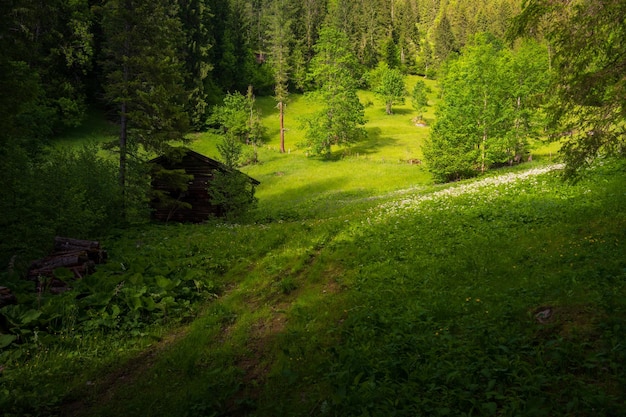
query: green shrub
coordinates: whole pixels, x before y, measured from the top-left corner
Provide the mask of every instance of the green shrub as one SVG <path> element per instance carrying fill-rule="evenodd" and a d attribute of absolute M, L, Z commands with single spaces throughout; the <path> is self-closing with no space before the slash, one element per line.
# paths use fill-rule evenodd
<path fill-rule="evenodd" d="M 239 217 L 256 206 L 257 202 L 255 195 L 255 186 L 251 182 L 249 177 L 237 171 L 225 172 L 214 170 L 214 177 L 209 186 L 208 191 L 213 205 L 220 207 L 220 214 L 230 218 Z"/>
<path fill-rule="evenodd" d="M 27 155 L 18 149 L 14 149 L 10 156 L 2 183 L 5 194 L 0 203 L 0 242 L 0 262 L 5 265 L 13 255 L 28 257 L 38 256 L 48 249 L 55 235 L 64 235 L 79 238 L 89 238 L 96 234 L 101 234 L 108 230 L 118 222 L 121 203 L 119 189 L 117 185 L 117 171 L 115 163 L 103 159 L 97 156 L 98 148 L 94 145 L 88 145 L 78 150 L 54 150 L 37 162 L 29 162 Z"/>

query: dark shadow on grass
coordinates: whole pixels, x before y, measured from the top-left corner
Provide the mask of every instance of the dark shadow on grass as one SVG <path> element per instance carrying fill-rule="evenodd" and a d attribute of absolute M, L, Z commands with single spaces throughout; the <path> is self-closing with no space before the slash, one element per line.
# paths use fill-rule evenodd
<path fill-rule="evenodd" d="M 342 189 L 347 177 L 338 177 L 333 179 L 319 180 L 313 179 L 304 185 L 300 179 L 294 179 L 293 187 L 283 184 L 279 185 L 284 191 L 267 196 L 265 203 L 261 203 L 255 217 L 257 222 L 290 221 L 302 220 L 317 215 L 321 216 L 320 212 L 335 212 L 338 196 L 342 194 Z M 277 181 L 291 182 L 288 173 L 264 180 L 263 187 L 278 187 Z"/>
<path fill-rule="evenodd" d="M 413 114 L 415 111 L 416 110 L 405 108 L 392 108 L 392 114 L 387 116 L 391 116 L 406 115 Z"/>
<path fill-rule="evenodd" d="M 390 137 L 383 136 L 383 130 L 377 127 L 373 127 L 371 128 L 366 128 L 367 132 L 367 139 L 357 143 L 350 147 L 343 150 L 343 152 L 337 152 L 339 157 L 344 157 L 347 155 L 370 155 L 378 152 L 380 148 L 393 145 L 398 141 Z"/>
<path fill-rule="evenodd" d="M 305 184 L 298 184 L 288 188 L 284 184 L 280 186 L 286 190 L 281 193 L 273 195 L 272 198 L 283 203 L 289 201 L 297 204 L 301 202 L 310 200 L 321 195 L 338 190 L 341 190 L 342 186 L 345 181 L 345 177 L 340 177 L 324 180 L 313 180 Z M 291 180 L 288 173 L 277 173 L 270 179 L 263 180 L 263 186 L 268 187 L 272 187 L 279 182 L 285 182 L 289 183 Z"/>

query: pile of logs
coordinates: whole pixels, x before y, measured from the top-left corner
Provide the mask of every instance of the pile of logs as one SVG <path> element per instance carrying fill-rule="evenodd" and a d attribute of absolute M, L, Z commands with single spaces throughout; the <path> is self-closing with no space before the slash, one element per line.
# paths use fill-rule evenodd
<path fill-rule="evenodd" d="M 32 262 L 27 274 L 27 279 L 37 282 L 39 292 L 43 284 L 53 293 L 59 293 L 68 289 L 68 283 L 58 277 L 55 271 L 59 268 L 63 268 L 69 270 L 72 274 L 74 279 L 79 279 L 93 272 L 95 265 L 106 262 L 107 256 L 107 252 L 101 249 L 99 242 L 60 237 L 55 237 L 54 242 L 54 252 L 50 255 L 44 258 Z"/>
<path fill-rule="evenodd" d="M 10 289 L 6 287 L 0 286 L 0 308 L 10 304 L 14 304 L 17 302 L 16 298 L 12 293 Z"/>

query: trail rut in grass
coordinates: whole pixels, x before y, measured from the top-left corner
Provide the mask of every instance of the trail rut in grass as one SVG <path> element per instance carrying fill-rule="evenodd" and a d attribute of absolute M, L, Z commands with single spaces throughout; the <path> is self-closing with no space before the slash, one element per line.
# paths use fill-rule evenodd
<path fill-rule="evenodd" d="M 142 351 L 136 356 L 129 359 L 111 372 L 94 381 L 88 381 L 85 388 L 74 395 L 80 397 L 75 400 L 62 404 L 60 415 L 70 417 L 88 416 L 90 408 L 99 408 L 99 405 L 108 403 L 123 387 L 132 385 L 140 376 L 152 367 L 160 355 L 188 334 L 188 328 L 185 327 L 167 335 L 157 343 Z"/>

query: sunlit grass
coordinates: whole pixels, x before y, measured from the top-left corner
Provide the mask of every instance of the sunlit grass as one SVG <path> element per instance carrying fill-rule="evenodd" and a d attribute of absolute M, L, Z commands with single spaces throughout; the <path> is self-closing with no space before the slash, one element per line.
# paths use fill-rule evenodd
<path fill-rule="evenodd" d="M 288 416 L 323 415 L 616 415 L 623 410 L 625 296 L 623 167 L 601 167 L 576 185 L 561 183 L 554 173 L 539 171 L 520 173 L 525 167 L 490 172 L 487 179 L 434 186 L 424 166 L 406 162 L 421 157 L 421 147 L 433 122 L 437 95 L 434 80 L 425 80 L 432 87 L 431 106 L 425 113 L 426 127 L 413 126 L 414 111 L 409 100 L 386 116 L 383 103 L 370 92 L 358 92 L 366 106 L 368 140 L 347 148 L 333 148 L 332 160 L 310 157 L 297 147 L 304 134 L 298 118 L 319 109 L 321 104 L 292 93 L 286 114 L 286 154 L 278 153 L 278 113 L 272 97 L 257 97 L 269 138 L 258 150 L 261 163 L 241 168 L 259 181 L 259 209 L 239 225 L 212 221 L 202 225 L 147 225 L 119 232 L 103 241 L 109 251 L 111 275 L 132 290 L 131 281 L 142 274 L 148 282 L 157 272 L 175 280 L 191 270 L 210 290 L 185 319 L 171 317 L 178 332 L 170 338 L 159 324 L 153 332 L 134 325 L 147 335 L 133 340 L 125 330 L 111 328 L 107 336 L 66 345 L 33 360 L 16 357 L 20 350 L 3 354 L 3 395 L 15 416 L 24 410 L 45 412 L 71 415 L 211 416 L 226 415 Z M 217 159 L 217 135 L 206 132 L 193 134 L 191 148 Z M 541 167 L 558 145 L 534 147 L 537 158 L 529 167 Z M 536 309 L 549 306 L 558 314 L 546 325 L 536 321 Z M 76 146 L 89 133 L 78 131 L 59 140 L 63 146 Z M 12 398 L 10 392 L 23 393 L 25 400 Z M 418 77 L 408 77 L 409 92 Z"/>
<path fill-rule="evenodd" d="M 598 173 L 605 181 L 590 178 L 576 185 L 564 184 L 546 168 L 529 173 L 512 173 L 502 177 L 458 183 L 431 194 L 418 190 L 359 206 L 352 199 L 331 202 L 339 210 L 313 218 L 234 226 L 209 224 L 143 230 L 145 245 L 160 242 L 165 263 L 180 246 L 196 245 L 199 256 L 232 259 L 222 278 L 226 288 L 188 328 L 188 333 L 159 354 L 149 368 L 115 390 L 94 409 L 86 409 L 83 415 L 100 416 L 139 414 L 145 416 L 233 414 L 267 416 L 325 414 L 336 415 L 385 414 L 402 411 L 408 414 L 454 414 L 475 406 L 474 414 L 551 415 L 567 407 L 575 414 L 586 415 L 596 409 L 609 416 L 620 409 L 620 363 L 625 354 L 620 329 L 625 317 L 622 250 L 624 224 L 623 193 L 619 193 L 623 169 L 608 168 Z M 547 324 L 536 321 L 536 311 L 549 306 L 556 316 Z M 561 403 L 573 393 L 586 401 Z M 295 206 L 296 215 L 309 209 Z"/>

